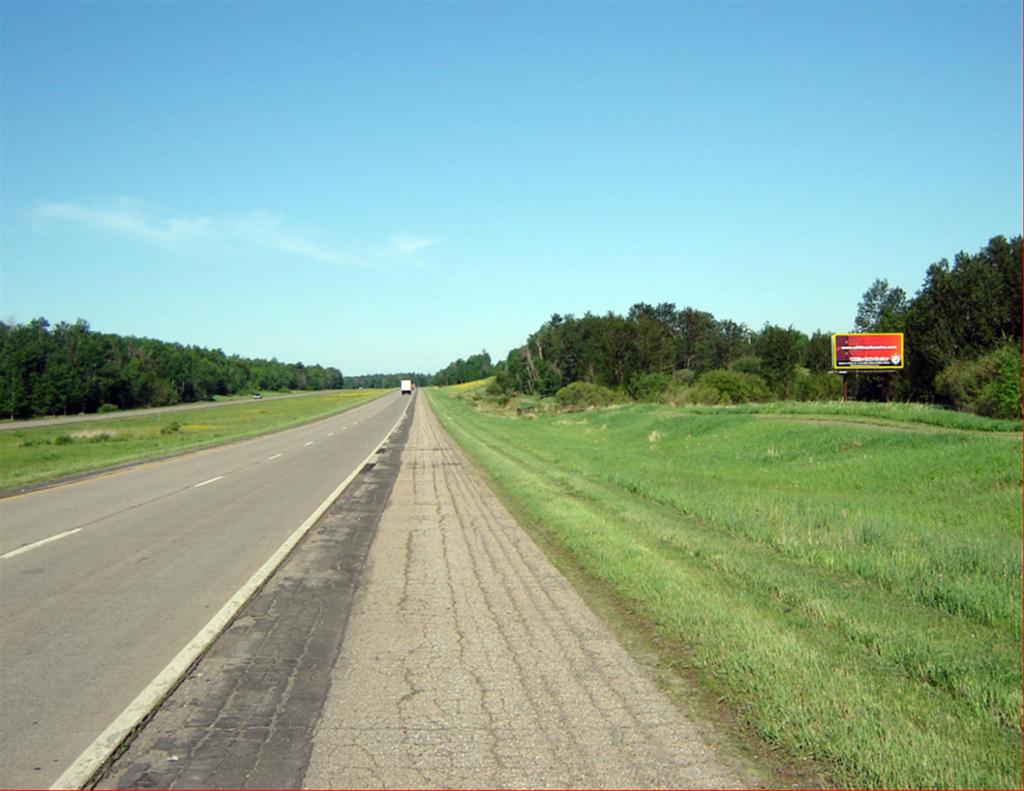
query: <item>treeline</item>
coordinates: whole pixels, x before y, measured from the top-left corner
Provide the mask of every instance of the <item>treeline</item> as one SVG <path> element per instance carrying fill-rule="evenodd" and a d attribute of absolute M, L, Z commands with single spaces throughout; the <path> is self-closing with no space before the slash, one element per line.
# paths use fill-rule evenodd
<path fill-rule="evenodd" d="M 492 376 L 495 372 L 490 356 L 485 350 L 478 354 L 472 355 L 465 359 L 460 358 L 439 371 L 433 377 L 433 384 L 442 385 L 451 385 L 478 380 Z"/>
<path fill-rule="evenodd" d="M 399 373 L 377 374 L 346 377 L 345 388 L 398 388 L 401 379 L 410 379 L 416 386 L 443 385 L 459 384 L 465 382 L 479 380 L 493 375 L 495 370 L 488 353 L 484 351 L 479 354 L 470 356 L 466 359 L 458 359 L 434 374 L 410 373 Z"/>
<path fill-rule="evenodd" d="M 375 388 L 399 388 L 401 379 L 410 379 L 417 387 L 433 384 L 433 377 L 427 374 L 415 373 L 388 373 L 386 374 L 376 374 L 349 376 L 345 377 L 345 388 L 350 389 Z"/>
<path fill-rule="evenodd" d="M 251 391 L 292 389 L 303 390 L 340 389 L 344 383 L 342 373 L 336 368 L 226 355 L 223 351 L 155 340 L 95 332 L 81 319 L 74 324 L 60 323 L 51 327 L 47 319 L 39 318 L 23 325 L 0 323 L 0 413 L 7 419 L 96 412 L 102 410 L 171 405 L 212 399 L 216 395 L 232 395 Z"/>
<path fill-rule="evenodd" d="M 612 312 L 599 316 L 588 313 L 582 317 L 553 315 L 523 346 L 512 351 L 496 374 L 496 388 L 507 394 L 520 393 L 548 396 L 575 382 L 586 382 L 646 400 L 695 386 L 707 373 L 724 372 L 706 381 L 720 391 L 718 398 L 704 397 L 712 401 L 755 400 L 773 395 L 780 398 L 822 395 L 835 388 L 836 382 L 821 379 L 830 365 L 829 335 L 821 332 L 809 337 L 795 329 L 769 325 L 756 332 L 733 320 L 715 318 L 711 313 L 690 308 L 677 309 L 673 302 L 654 305 L 639 302 L 624 316 Z"/>
<path fill-rule="evenodd" d="M 503 361 L 484 367 L 480 355 L 453 363 L 434 376 L 439 385 L 496 375 L 490 394 L 505 398 L 517 394 L 548 396 L 560 393 L 562 403 L 605 402 L 618 396 L 683 403 L 730 403 L 776 399 L 832 399 L 838 397 L 842 379 L 831 373 L 831 330 L 806 334 L 789 326 L 766 325 L 759 330 L 688 307 L 681 309 L 667 302 L 656 305 L 637 303 L 625 314 L 554 315 Z M 859 399 L 893 398 L 945 404 L 995 417 L 1021 416 L 1022 239 L 996 236 L 976 254 L 959 253 L 951 265 L 945 258 L 928 268 L 922 287 L 913 298 L 879 278 L 868 288 L 856 310 L 855 331 L 905 332 L 905 369 L 889 374 L 849 374 L 850 394 Z"/>

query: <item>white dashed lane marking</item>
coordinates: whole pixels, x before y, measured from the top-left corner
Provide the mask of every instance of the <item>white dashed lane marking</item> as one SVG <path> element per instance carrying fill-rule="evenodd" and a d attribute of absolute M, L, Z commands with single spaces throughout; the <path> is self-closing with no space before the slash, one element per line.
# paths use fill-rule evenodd
<path fill-rule="evenodd" d="M 280 453 L 278 453 L 268 457 L 268 460 L 272 460 L 280 457 L 284 454 Z"/>
<path fill-rule="evenodd" d="M 198 488 L 212 483 L 222 479 L 225 476 L 221 475 L 207 480 L 197 484 L 195 484 L 193 488 Z"/>
<path fill-rule="evenodd" d="M 8 559 L 30 551 L 44 545 L 58 540 L 79 532 L 83 529 L 79 527 L 49 537 L 8 552 L 0 556 L 0 559 Z"/>

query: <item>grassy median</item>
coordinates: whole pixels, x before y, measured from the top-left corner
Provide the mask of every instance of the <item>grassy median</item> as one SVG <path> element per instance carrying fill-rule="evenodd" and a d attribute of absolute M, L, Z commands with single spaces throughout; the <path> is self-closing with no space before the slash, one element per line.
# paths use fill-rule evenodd
<path fill-rule="evenodd" d="M 385 394 L 388 390 L 337 391 L 295 398 L 267 400 L 250 403 L 131 417 L 129 412 L 122 418 L 0 431 L 0 491 L 124 463 L 156 458 L 187 450 L 197 449 L 270 432 L 308 422 L 347 410 Z"/>
<path fill-rule="evenodd" d="M 807 757 L 828 767 L 835 784 L 859 787 L 1021 787 L 1021 436 L 999 424 L 979 424 L 972 430 L 938 428 L 945 418 L 883 410 L 865 416 L 863 405 L 762 409 L 681 409 L 646 404 L 574 413 L 483 413 L 462 397 L 432 389 L 427 392 L 442 423 L 514 501 L 514 509 L 541 527 L 584 573 L 611 591 L 622 610 L 648 624 L 668 659 L 695 674 L 760 736 L 792 757 Z"/>

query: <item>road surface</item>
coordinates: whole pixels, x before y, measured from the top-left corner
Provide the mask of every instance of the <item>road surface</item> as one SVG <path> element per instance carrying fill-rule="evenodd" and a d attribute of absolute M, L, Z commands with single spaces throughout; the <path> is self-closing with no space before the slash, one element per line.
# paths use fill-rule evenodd
<path fill-rule="evenodd" d="M 386 436 L 411 401 L 395 393 L 330 418 L 264 437 L 134 467 L 77 482 L 0 500 L 0 787 L 47 787 L 63 772 L 184 647 Z"/>

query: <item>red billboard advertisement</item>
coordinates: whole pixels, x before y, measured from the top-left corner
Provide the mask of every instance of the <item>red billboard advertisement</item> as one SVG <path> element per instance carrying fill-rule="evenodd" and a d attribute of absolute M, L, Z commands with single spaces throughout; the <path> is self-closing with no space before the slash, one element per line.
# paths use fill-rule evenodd
<path fill-rule="evenodd" d="M 832 335 L 832 347 L 833 369 L 877 370 L 903 369 L 904 364 L 904 333 L 848 333 Z"/>

